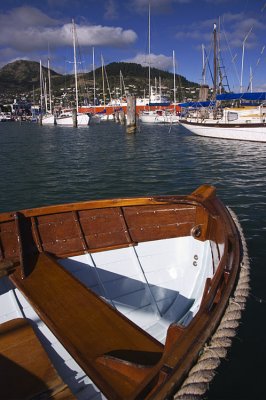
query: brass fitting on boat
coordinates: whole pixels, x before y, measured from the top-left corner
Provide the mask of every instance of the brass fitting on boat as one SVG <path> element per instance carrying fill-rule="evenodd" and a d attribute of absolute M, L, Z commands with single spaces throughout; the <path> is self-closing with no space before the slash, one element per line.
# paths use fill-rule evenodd
<path fill-rule="evenodd" d="M 198 226 L 194 226 L 191 230 L 191 234 L 194 238 L 198 238 L 200 237 L 202 232 L 201 227 L 200 225 L 196 225 Z"/>

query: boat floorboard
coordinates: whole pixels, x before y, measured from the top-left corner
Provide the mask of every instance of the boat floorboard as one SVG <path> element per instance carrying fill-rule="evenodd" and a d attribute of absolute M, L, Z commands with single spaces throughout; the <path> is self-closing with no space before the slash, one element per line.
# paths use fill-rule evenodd
<path fill-rule="evenodd" d="M 34 332 L 32 327 L 26 319 L 21 318 L 18 318 L 5 322 L 0 325 L 0 365 L 1 387 L 1 399 L 24 399 L 35 398 L 35 396 L 41 396 L 37 398 L 53 398 L 54 400 L 73 399 L 75 398 L 69 389 L 64 383 L 57 373 L 46 353 Z"/>

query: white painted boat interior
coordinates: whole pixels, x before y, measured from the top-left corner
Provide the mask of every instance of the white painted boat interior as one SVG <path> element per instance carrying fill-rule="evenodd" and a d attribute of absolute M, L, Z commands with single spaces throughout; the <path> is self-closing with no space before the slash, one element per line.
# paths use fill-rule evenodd
<path fill-rule="evenodd" d="M 184 237 L 140 243 L 136 246 L 90 254 L 86 254 L 62 260 L 59 262 L 77 278 L 126 316 L 164 344 L 169 325 L 173 322 L 181 322 L 186 326 L 199 309 L 207 277 L 212 277 L 220 258 L 214 251 L 209 241 L 202 242 L 191 237 Z M 105 398 L 85 374 L 38 316 L 18 290 L 13 287 L 7 277 L 0 279 L 0 323 L 19 317 L 26 317 L 33 321 L 38 336 L 60 375 L 65 382 L 80 400 L 90 399 L 97 400 Z"/>

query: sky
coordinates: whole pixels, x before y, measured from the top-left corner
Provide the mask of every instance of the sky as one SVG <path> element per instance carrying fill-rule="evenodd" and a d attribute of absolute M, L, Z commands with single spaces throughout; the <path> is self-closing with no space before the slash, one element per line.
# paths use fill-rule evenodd
<path fill-rule="evenodd" d="M 133 62 L 154 67 L 183 75 L 189 80 L 200 84 L 204 81 L 211 86 L 212 58 L 213 27 L 216 23 L 220 39 L 219 50 L 222 74 L 228 79 L 224 79 L 231 91 L 245 90 L 249 87 L 254 91 L 266 91 L 266 22 L 266 4 L 265 0 L 103 0 L 6 0 L 1 2 L 0 15 L 0 68 L 9 63 L 18 60 L 41 61 L 46 66 L 49 57 L 51 69 L 63 74 L 73 72 L 73 48 L 71 23 L 74 19 L 77 36 L 77 55 L 79 72 L 91 71 L 93 67 L 93 48 L 95 69 L 101 65 L 102 59 L 105 65 L 113 62 Z M 150 51 L 149 53 L 148 16 L 150 2 Z M 204 76 L 202 65 L 206 65 Z"/>

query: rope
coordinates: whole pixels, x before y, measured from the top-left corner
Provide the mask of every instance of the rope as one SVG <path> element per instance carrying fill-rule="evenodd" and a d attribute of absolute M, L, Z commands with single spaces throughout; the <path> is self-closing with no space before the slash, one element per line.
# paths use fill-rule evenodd
<path fill-rule="evenodd" d="M 177 400 L 200 400 L 209 388 L 209 384 L 215 375 L 215 371 L 221 363 L 221 359 L 225 358 L 235 336 L 241 317 L 242 312 L 245 308 L 247 298 L 249 294 L 249 263 L 248 252 L 246 243 L 241 226 L 234 212 L 229 207 L 228 209 L 237 227 L 241 239 L 243 256 L 240 268 L 239 279 L 233 297 L 230 298 L 228 305 L 219 326 L 208 344 L 206 344 L 196 364 L 190 371 L 188 376 L 172 399 Z"/>

